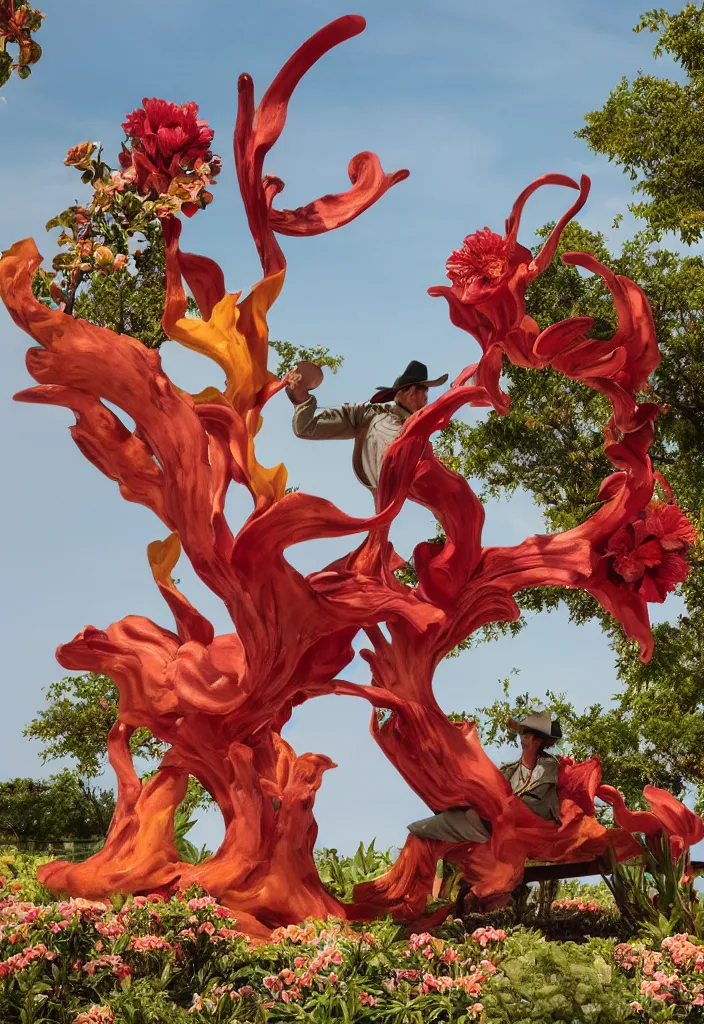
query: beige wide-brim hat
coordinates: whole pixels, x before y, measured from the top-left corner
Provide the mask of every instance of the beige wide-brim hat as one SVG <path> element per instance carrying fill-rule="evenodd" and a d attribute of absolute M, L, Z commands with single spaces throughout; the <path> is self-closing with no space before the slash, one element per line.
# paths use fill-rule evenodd
<path fill-rule="evenodd" d="M 532 714 L 519 721 L 512 718 L 507 722 L 508 726 L 511 730 L 520 734 L 528 730 L 554 742 L 562 738 L 562 733 L 559 720 L 551 720 L 547 714 Z"/>

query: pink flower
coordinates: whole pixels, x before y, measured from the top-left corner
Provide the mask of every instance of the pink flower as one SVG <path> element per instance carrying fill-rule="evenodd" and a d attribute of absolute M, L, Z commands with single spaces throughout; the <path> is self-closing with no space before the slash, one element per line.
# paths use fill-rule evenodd
<path fill-rule="evenodd" d="M 489 927 L 477 928 L 472 934 L 472 938 L 484 949 L 489 942 L 497 942 L 506 940 L 507 934 L 503 929 L 496 929 Z"/>
<path fill-rule="evenodd" d="M 429 933 L 426 932 L 422 933 L 416 933 L 412 934 L 409 940 L 409 948 L 415 951 L 419 950 L 433 942 L 433 938 Z"/>
<path fill-rule="evenodd" d="M 118 271 L 122 269 L 127 265 L 128 261 L 128 256 L 124 254 L 120 253 L 115 256 L 113 266 L 113 270 Z"/>
<path fill-rule="evenodd" d="M 450 947 L 445 950 L 440 957 L 441 961 L 448 964 L 453 964 L 460 960 L 460 955 L 455 949 Z"/>
<path fill-rule="evenodd" d="M 359 1000 L 360 1004 L 364 1006 L 368 1006 L 372 1007 L 377 1005 L 378 999 L 372 996 L 365 991 L 359 993 Z"/>
<path fill-rule="evenodd" d="M 93 1005 L 87 1012 L 79 1014 L 75 1019 L 74 1024 L 113 1024 L 115 1019 L 109 1006 L 105 1005 Z"/>
<path fill-rule="evenodd" d="M 135 937 L 131 939 L 129 948 L 134 950 L 141 951 L 157 950 L 172 949 L 172 946 L 162 937 L 154 935 L 144 935 Z"/>
<path fill-rule="evenodd" d="M 397 981 L 416 981 L 420 975 L 420 971 L 416 970 L 395 970 L 395 976 Z"/>
<path fill-rule="evenodd" d="M 337 985 L 339 981 L 338 975 L 333 972 L 328 975 L 328 980 L 331 985 Z"/>
<path fill-rule="evenodd" d="M 224 939 L 246 939 L 248 938 L 246 934 L 239 931 L 239 930 L 222 927 L 217 932 L 218 936 Z"/>
<path fill-rule="evenodd" d="M 301 969 L 305 967 L 308 961 L 306 957 L 299 956 L 299 957 L 294 958 L 294 964 L 297 969 Z"/>
<path fill-rule="evenodd" d="M 204 933 L 212 936 L 215 932 L 215 926 L 210 921 L 206 921 L 201 924 L 197 930 L 199 934 Z"/>
<path fill-rule="evenodd" d="M 483 1012 L 484 1008 L 482 1002 L 477 1002 L 470 1007 L 471 1012 L 479 1014 Z"/>

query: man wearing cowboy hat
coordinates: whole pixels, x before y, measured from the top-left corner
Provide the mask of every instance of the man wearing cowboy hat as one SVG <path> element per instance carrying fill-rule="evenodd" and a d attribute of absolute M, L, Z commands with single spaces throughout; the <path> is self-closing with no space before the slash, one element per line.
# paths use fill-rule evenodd
<path fill-rule="evenodd" d="M 546 713 L 529 715 L 520 722 L 510 719 L 507 726 L 520 736 L 521 756 L 519 760 L 503 765 L 499 769 L 510 784 L 514 795 L 541 818 L 560 824 L 557 785 L 559 762 L 553 755 L 546 753 L 547 748 L 562 738 L 559 720 L 551 721 Z M 409 832 L 421 838 L 458 843 L 485 843 L 490 839 L 491 827 L 473 808 L 452 808 L 408 825 Z"/>
<path fill-rule="evenodd" d="M 514 795 L 519 796 L 527 807 L 543 818 L 560 824 L 557 785 L 559 761 L 546 750 L 563 737 L 558 719 L 551 721 L 547 713 L 530 714 L 520 722 L 510 719 L 508 723 L 509 727 L 520 736 L 521 756 L 519 760 L 501 766 L 499 770 L 509 781 Z"/>
<path fill-rule="evenodd" d="M 357 479 L 374 494 L 378 487 L 383 458 L 388 447 L 399 435 L 407 419 L 428 403 L 428 388 L 444 384 L 448 378 L 447 373 L 433 380 L 429 379 L 426 365 L 413 359 L 391 386 L 380 387 L 369 402 L 361 404 L 345 404 L 340 407 L 317 410 L 317 399 L 309 393 L 322 379 L 322 374 L 307 379 L 307 373 L 294 373 L 286 390 L 295 407 L 293 429 L 297 437 L 311 440 L 338 439 L 354 439 L 353 468 Z"/>

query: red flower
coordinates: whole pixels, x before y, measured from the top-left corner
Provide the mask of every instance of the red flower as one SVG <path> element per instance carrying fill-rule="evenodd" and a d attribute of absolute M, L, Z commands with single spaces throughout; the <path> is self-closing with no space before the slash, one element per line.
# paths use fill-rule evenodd
<path fill-rule="evenodd" d="M 91 157 L 95 149 L 94 144 L 90 141 L 85 141 L 70 148 L 64 162 L 66 166 L 74 166 L 81 170 L 84 170 L 90 167 Z"/>
<path fill-rule="evenodd" d="M 478 303 L 487 298 L 501 285 L 511 270 L 512 249 L 522 249 L 521 256 L 527 253 L 528 259 L 523 258 L 520 262 L 528 263 L 532 255 L 521 247 L 511 246 L 508 240 L 492 232 L 489 228 L 484 229 L 466 237 L 460 249 L 452 253 L 446 264 L 447 275 L 460 299 L 463 303 Z"/>
<path fill-rule="evenodd" d="M 611 571 L 649 602 L 662 602 L 667 594 L 688 577 L 689 567 L 683 555 L 696 538 L 695 528 L 677 506 L 659 501 L 652 501 L 640 518 L 616 531 L 609 540 L 605 552 Z"/>
<path fill-rule="evenodd" d="M 195 102 L 179 105 L 155 98 L 144 98 L 142 107 L 129 114 L 122 126 L 132 144 L 131 149 L 124 147 L 119 159 L 124 172 L 133 168 L 137 192 L 155 198 L 167 194 L 174 180 L 185 181 L 189 175 L 194 183 L 202 183 L 195 191 L 199 196 L 204 185 L 212 183 L 220 168 L 220 159 L 209 150 L 215 133 L 205 120 L 198 118 L 198 106 Z M 186 214 L 195 212 L 200 206 L 187 202 L 183 209 Z"/>
<path fill-rule="evenodd" d="M 682 511 L 673 503 L 652 500 L 637 518 L 616 530 L 600 547 L 601 557 L 592 574 L 586 581 L 585 587 L 623 626 L 629 638 L 638 639 L 641 649 L 641 660 L 645 662 L 651 657 L 653 646 L 647 603 L 662 603 L 668 593 L 688 577 L 689 567 L 686 558 L 687 550 L 696 538 L 696 531 Z"/>
<path fill-rule="evenodd" d="M 543 176 L 532 183 L 518 197 L 506 222 L 506 234 L 501 236 L 486 228 L 467 236 L 459 250 L 453 252 L 446 264 L 447 274 L 453 287 L 439 286 L 428 289 L 431 296 L 443 295 L 449 303 L 451 321 L 475 337 L 481 346 L 483 354 L 478 365 L 467 369 L 455 380 L 455 386 L 463 384 L 471 377 L 488 391 L 498 412 L 508 411 L 508 399 L 499 386 L 503 354 L 515 365 L 541 367 L 545 364 L 533 354 L 533 346 L 539 333 L 538 324 L 525 314 L 525 293 L 529 284 L 547 268 L 555 253 L 562 231 L 586 202 L 590 185 L 589 179 L 584 175 L 579 184 L 567 176 L 554 174 Z M 521 215 L 528 198 L 539 188 L 549 183 L 579 190 L 579 197 L 558 222 L 536 257 L 517 241 Z"/>

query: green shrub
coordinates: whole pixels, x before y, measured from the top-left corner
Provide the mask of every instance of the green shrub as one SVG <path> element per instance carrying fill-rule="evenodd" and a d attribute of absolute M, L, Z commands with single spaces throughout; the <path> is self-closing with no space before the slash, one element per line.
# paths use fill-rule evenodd
<path fill-rule="evenodd" d="M 486 1012 L 486 1019 L 494 1024 L 544 1024 L 552 1021 L 567 1024 L 613 1024 L 637 1019 L 629 1004 L 634 998 L 633 984 L 613 966 L 612 943 L 597 940 L 584 944 L 548 942 L 539 933 L 518 931 L 509 936 L 504 945 L 500 970 L 482 992 L 482 999 Z"/>

